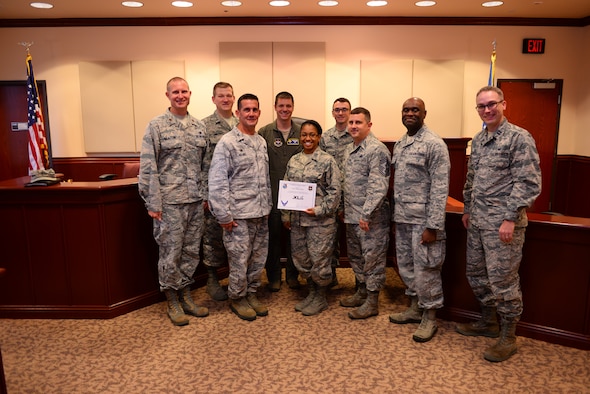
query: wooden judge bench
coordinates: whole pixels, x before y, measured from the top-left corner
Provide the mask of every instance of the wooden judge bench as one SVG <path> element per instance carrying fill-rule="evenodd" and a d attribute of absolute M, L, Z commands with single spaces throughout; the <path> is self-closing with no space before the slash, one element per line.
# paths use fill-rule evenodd
<path fill-rule="evenodd" d="M 0 317 L 23 318 L 111 318 L 158 301 L 160 296 L 157 277 L 157 262 L 158 250 L 151 233 L 151 221 L 138 194 L 136 178 L 86 182 L 64 182 L 50 186 L 25 187 L 29 176 L 0 182 L 0 214 L 6 224 L 0 228 L 0 238 L 3 246 L 2 263 L 7 270 L 0 288 Z"/>
<path fill-rule="evenodd" d="M 0 214 L 4 223 L 0 228 L 0 240 L 3 252 L 0 266 L 7 269 L 0 286 L 0 318 L 111 318 L 162 300 L 157 278 L 158 250 L 152 236 L 152 223 L 138 194 L 136 177 L 99 181 L 98 174 L 111 172 L 122 176 L 123 162 L 136 159 L 75 158 L 54 160 L 55 171 L 64 173 L 65 182 L 45 187 L 25 187 L 29 177 L 0 181 Z M 521 335 L 583 349 L 590 349 L 590 219 L 536 214 L 531 214 L 520 272 L 524 301 L 524 313 L 517 332 Z M 467 138 L 444 139 L 449 147 L 452 165 L 449 203 L 447 207 L 447 253 L 443 271 L 445 307 L 438 316 L 449 320 L 462 321 L 477 317 L 479 308 L 465 277 L 466 232 L 461 223 L 462 205 L 461 192 L 465 177 Z M 206 274 L 201 263 L 196 274 L 197 286 L 205 284 Z M 392 246 L 388 258 L 389 264 L 396 264 Z M 343 246 L 342 264 L 348 265 Z"/>

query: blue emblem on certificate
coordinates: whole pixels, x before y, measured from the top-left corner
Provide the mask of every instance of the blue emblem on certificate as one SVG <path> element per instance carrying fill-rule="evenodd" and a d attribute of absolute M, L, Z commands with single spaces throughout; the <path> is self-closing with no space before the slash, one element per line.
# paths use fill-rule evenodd
<path fill-rule="evenodd" d="M 279 183 L 278 204 L 277 205 L 279 209 L 305 211 L 306 209 L 315 207 L 316 187 L 316 183 L 311 183 L 287 181 L 280 180 Z"/>

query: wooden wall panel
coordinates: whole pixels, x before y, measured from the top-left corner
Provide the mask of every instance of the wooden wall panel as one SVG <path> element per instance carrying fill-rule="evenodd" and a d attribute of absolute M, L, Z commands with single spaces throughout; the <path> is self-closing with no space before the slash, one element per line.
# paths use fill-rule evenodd
<path fill-rule="evenodd" d="M 32 274 L 28 256 L 23 256 L 21 251 L 27 251 L 29 247 L 26 235 L 27 227 L 25 219 L 26 215 L 25 211 L 14 205 L 5 203 L 0 205 L 0 214 L 5 224 L 0 231 L 1 239 L 1 243 L 3 247 L 2 257 L 0 265 L 7 270 L 2 280 L 0 287 L 0 304 L 15 305 L 29 305 L 34 304 L 35 300 L 33 291 Z M 9 287 L 9 283 L 18 283 L 19 286 Z"/>
<path fill-rule="evenodd" d="M 220 80 L 228 82 L 233 86 L 236 99 L 236 104 L 233 110 L 237 109 L 237 100 L 242 94 L 249 93 L 257 95 L 260 101 L 261 115 L 259 119 L 258 128 L 273 121 L 274 108 L 273 83 L 272 79 L 273 67 L 272 42 L 219 42 L 220 58 Z"/>
<path fill-rule="evenodd" d="M 293 116 L 316 120 L 321 124 L 325 124 L 326 89 L 325 74 L 325 43 L 321 42 L 273 42 L 273 95 L 283 91 L 287 91 L 294 95 L 294 111 Z"/>
<path fill-rule="evenodd" d="M 135 61 L 131 62 L 133 99 L 133 112 L 135 147 L 134 151 L 141 152 L 141 144 L 146 127 L 151 119 L 163 113 L 171 105 L 168 99 L 165 95 L 167 81 L 174 77 L 185 77 L 185 65 L 184 61 Z M 188 81 L 190 88 L 190 81 Z"/>
<path fill-rule="evenodd" d="M 557 157 L 556 163 L 555 180 L 555 184 L 552 196 L 553 203 L 551 210 L 565 215 L 590 218 L 590 205 L 588 202 L 588 196 L 590 196 L 590 164 L 590 157 L 577 156 L 573 155 L 562 155 Z"/>
<path fill-rule="evenodd" d="M 0 317 L 94 318 L 110 318 L 150 304 L 161 299 L 157 277 L 157 246 L 152 236 L 152 224 L 137 191 L 137 180 L 132 178 L 102 182 L 67 182 L 48 187 L 34 188 L 23 187 L 29 177 L 24 177 L 0 182 L 0 214 L 15 220 L 14 225 L 0 228 L 0 239 L 10 241 L 11 245 L 2 262 L 7 269 L 5 280 L 8 285 L 0 287 Z"/>
<path fill-rule="evenodd" d="M 97 181 L 102 174 L 116 174 L 119 178 L 123 176 L 123 167 L 125 162 L 139 162 L 139 157 L 135 156 L 129 157 L 91 157 L 69 158 L 58 158 L 54 159 L 54 170 L 59 173 L 63 173 L 63 180 L 84 181 Z"/>
<path fill-rule="evenodd" d="M 106 61 L 104 62 L 83 62 L 79 63 L 80 85 L 80 92 L 84 135 L 85 151 L 89 153 L 116 152 L 136 152 L 133 117 L 133 95 L 131 79 L 131 63 L 127 61 Z"/>
<path fill-rule="evenodd" d="M 414 63 L 412 83 L 412 95 L 422 98 L 425 102 L 427 113 L 425 123 L 435 132 L 442 137 L 456 137 L 462 135 L 464 79 L 464 60 L 417 60 Z"/>
<path fill-rule="evenodd" d="M 103 246 L 105 255 L 110 257 L 104 260 L 104 268 L 109 279 L 107 299 L 108 303 L 112 305 L 131 299 L 138 294 L 145 294 L 159 287 L 158 280 L 158 247 L 152 236 L 152 220 L 147 213 L 143 201 L 135 196 L 129 196 L 123 200 L 107 204 L 101 207 L 102 226 L 106 229 Z M 136 280 L 139 273 L 150 280 Z M 138 258 L 138 248 L 143 248 L 140 255 L 144 257 Z M 137 231 L 138 227 L 148 231 Z"/>
<path fill-rule="evenodd" d="M 62 211 L 62 221 L 63 241 L 65 245 L 65 253 L 64 260 L 66 264 L 65 270 L 62 274 L 64 278 L 68 278 L 68 286 L 71 300 L 75 300 L 77 304 L 96 305 L 109 305 L 104 288 L 107 281 L 105 269 L 103 262 L 108 258 L 101 247 L 102 239 L 101 234 L 104 227 L 101 222 L 100 207 L 95 204 L 70 204 L 67 208 Z"/>
<path fill-rule="evenodd" d="M 564 226 L 559 227 L 546 223 L 538 223 L 533 221 L 527 230 L 525 244 L 523 250 L 523 259 L 520 269 L 524 308 L 522 319 L 529 324 L 552 327 L 566 331 L 578 333 L 584 333 L 590 337 L 590 327 L 586 322 L 590 308 L 590 228 L 581 233 L 579 228 Z M 551 313 L 547 312 L 548 307 L 552 309 Z"/>
<path fill-rule="evenodd" d="M 153 118 L 163 113 L 169 106 L 169 102 L 165 95 L 167 81 L 174 76 L 184 77 L 184 61 L 106 61 L 104 62 L 83 62 L 79 64 L 81 97 L 85 150 L 89 153 L 132 153 L 141 151 L 141 142 L 148 122 Z"/>
<path fill-rule="evenodd" d="M 258 96 L 260 103 L 261 114 L 258 124 L 258 128 L 270 123 L 275 119 L 274 100 L 276 94 L 282 91 L 287 91 L 293 94 L 295 102 L 294 117 L 312 118 L 323 124 L 325 115 L 325 44 L 310 42 L 282 42 L 278 43 L 268 42 L 252 42 L 248 43 L 220 42 L 220 72 L 221 80 L 226 81 L 232 84 L 236 98 L 245 93 L 252 93 Z"/>
<path fill-rule="evenodd" d="M 25 211 L 26 237 L 28 244 L 28 260 L 35 303 L 57 304 L 66 305 L 71 303 L 71 295 L 65 273 L 67 269 L 65 258 L 65 244 L 63 240 L 62 220 L 59 209 L 54 209 L 49 205 L 36 204 Z M 55 264 L 48 264 L 48 256 L 54 256 Z"/>
<path fill-rule="evenodd" d="M 425 122 L 431 129 L 442 137 L 456 137 L 462 135 L 464 60 L 389 60 L 383 61 L 361 60 L 361 105 L 367 108 L 371 112 L 374 125 L 373 131 L 379 139 L 399 139 L 406 131 L 401 121 L 401 108 L 404 101 L 409 98 L 414 96 L 422 98 L 425 102 L 427 113 Z M 388 91 L 388 100 L 383 100 L 382 96 L 374 93 Z"/>
<path fill-rule="evenodd" d="M 366 107 L 370 111 L 373 124 L 372 131 L 380 140 L 398 140 L 406 131 L 401 121 L 401 110 L 403 102 L 412 95 L 412 78 L 413 60 L 391 60 L 383 61 L 361 60 L 360 106 Z M 383 100 L 383 94 L 375 94 L 375 92 L 387 92 L 387 100 Z"/>
<path fill-rule="evenodd" d="M 467 167 L 466 149 L 468 144 L 471 140 L 470 138 L 444 138 L 444 140 L 448 146 L 451 166 L 451 171 L 449 189 L 449 196 L 459 201 L 463 202 L 463 190 L 466 179 Z"/>

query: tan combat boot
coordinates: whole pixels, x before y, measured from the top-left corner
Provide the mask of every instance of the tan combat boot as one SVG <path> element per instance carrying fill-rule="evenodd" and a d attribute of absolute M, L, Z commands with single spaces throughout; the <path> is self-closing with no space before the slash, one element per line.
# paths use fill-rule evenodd
<path fill-rule="evenodd" d="M 457 324 L 456 329 L 457 332 L 463 335 L 470 336 L 482 336 L 494 338 L 499 337 L 499 326 L 496 313 L 496 307 L 482 306 L 482 315 L 480 319 L 474 322 Z"/>
<path fill-rule="evenodd" d="M 250 306 L 255 312 L 257 316 L 267 316 L 268 314 L 268 308 L 257 299 L 256 293 L 252 292 L 251 292 L 246 295 L 246 300 Z"/>
<path fill-rule="evenodd" d="M 418 305 L 418 296 L 410 296 L 410 304 L 409 308 L 404 311 L 396 313 L 392 313 L 389 317 L 390 322 L 398 324 L 417 323 L 421 323 L 423 315 L 423 311 Z"/>
<path fill-rule="evenodd" d="M 206 290 L 209 295 L 213 300 L 218 301 L 223 301 L 228 299 L 228 296 L 226 292 L 220 284 L 217 274 L 216 268 L 212 267 L 207 267 L 208 277 L 206 286 Z"/>
<path fill-rule="evenodd" d="M 317 287 L 315 296 L 311 302 L 301 311 L 304 316 L 309 316 L 316 315 L 327 309 L 328 309 L 328 303 L 326 298 L 326 294 L 327 286 L 318 286 L 316 283 L 316 287 Z"/>
<path fill-rule="evenodd" d="M 357 291 L 351 296 L 344 298 L 340 300 L 340 305 L 344 307 L 358 307 L 364 304 L 364 303 L 367 298 L 367 294 L 366 283 L 358 283 Z"/>
<path fill-rule="evenodd" d="M 251 321 L 255 320 L 257 315 L 255 310 L 249 304 L 245 297 L 241 297 L 236 299 L 230 299 L 230 309 L 240 318 L 244 320 Z"/>
<path fill-rule="evenodd" d="M 492 362 L 498 362 L 505 361 L 517 352 L 516 337 L 515 332 L 517 324 L 517 320 L 508 320 L 502 319 L 499 340 L 492 346 L 485 350 L 484 355 L 485 359 Z"/>
<path fill-rule="evenodd" d="M 179 291 L 179 298 L 183 311 L 187 314 L 197 317 L 205 317 L 209 315 L 209 310 L 205 307 L 201 307 L 195 304 L 192 298 L 190 290 L 190 286 L 187 286 Z"/>
<path fill-rule="evenodd" d="M 166 296 L 167 300 L 167 313 L 170 319 L 175 326 L 181 326 L 188 325 L 189 321 L 180 304 L 178 298 L 178 292 L 173 289 L 166 289 L 164 292 Z"/>
<path fill-rule="evenodd" d="M 307 297 L 301 301 L 296 304 L 294 308 L 297 312 L 301 312 L 305 307 L 311 303 L 314 298 L 316 294 L 316 285 L 311 278 L 307 278 L 307 284 L 309 291 Z"/>
<path fill-rule="evenodd" d="M 361 306 L 349 312 L 348 315 L 351 319 L 365 319 L 369 317 L 378 315 L 378 301 L 379 291 L 368 291 L 366 300 Z"/>
<path fill-rule="evenodd" d="M 413 335 L 413 340 L 417 342 L 425 342 L 430 341 L 437 331 L 436 312 L 435 308 L 428 310 L 424 310 L 422 316 L 421 322 L 418 328 Z"/>

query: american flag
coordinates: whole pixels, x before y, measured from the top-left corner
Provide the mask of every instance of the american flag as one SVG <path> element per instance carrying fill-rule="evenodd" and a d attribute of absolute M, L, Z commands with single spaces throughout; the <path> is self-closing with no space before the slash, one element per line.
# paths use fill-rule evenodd
<path fill-rule="evenodd" d="M 36 81 L 33 73 L 32 56 L 27 54 L 26 62 L 27 64 L 27 86 L 28 118 L 29 140 L 28 148 L 29 158 L 29 171 L 40 170 L 44 170 L 49 168 L 49 154 L 43 117 L 40 105 Z"/>

